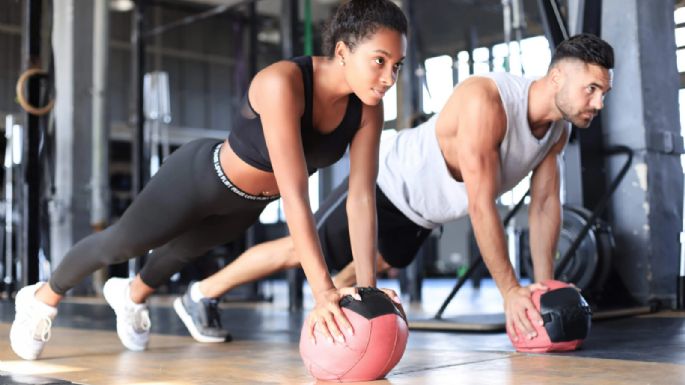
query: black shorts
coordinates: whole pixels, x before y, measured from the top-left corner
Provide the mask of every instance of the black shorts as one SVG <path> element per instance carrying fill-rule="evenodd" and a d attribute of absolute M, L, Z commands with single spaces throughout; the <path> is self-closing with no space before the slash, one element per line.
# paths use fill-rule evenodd
<path fill-rule="evenodd" d="M 416 224 L 409 219 L 394 206 L 376 185 L 376 200 L 378 223 L 378 247 L 381 254 L 387 263 L 394 267 L 406 267 L 414 258 L 416 253 L 431 231 Z M 346 205 L 346 201 L 348 194 L 348 179 L 346 178 L 326 199 L 315 214 L 317 229 L 326 262 L 329 268 L 339 271 L 353 260 L 350 242 Z"/>

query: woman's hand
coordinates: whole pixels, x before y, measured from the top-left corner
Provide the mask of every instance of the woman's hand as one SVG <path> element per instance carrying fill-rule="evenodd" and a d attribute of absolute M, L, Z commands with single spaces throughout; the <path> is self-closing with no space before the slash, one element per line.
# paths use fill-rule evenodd
<path fill-rule="evenodd" d="M 407 318 L 399 297 L 395 291 L 390 289 L 384 288 L 377 288 L 386 294 L 395 304 L 396 308 L 397 307 L 405 321 L 407 321 Z"/>
<path fill-rule="evenodd" d="M 354 332 L 351 325 L 342 311 L 339 304 L 340 300 L 346 295 L 350 295 L 357 300 L 362 300 L 355 287 L 348 287 L 339 289 L 334 288 L 318 293 L 315 297 L 316 305 L 309 315 L 307 320 L 309 336 L 316 343 L 314 331 L 316 330 L 326 338 L 329 342 L 334 343 L 334 338 L 339 342 L 344 343 L 345 339 L 343 333 L 351 336 Z"/>

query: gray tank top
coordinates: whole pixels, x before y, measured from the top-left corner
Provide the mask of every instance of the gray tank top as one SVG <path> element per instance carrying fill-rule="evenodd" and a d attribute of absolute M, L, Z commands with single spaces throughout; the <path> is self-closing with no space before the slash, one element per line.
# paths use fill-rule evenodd
<path fill-rule="evenodd" d="M 430 229 L 467 215 L 468 199 L 464 183 L 456 181 L 451 175 L 446 165 L 438 144 L 435 130 L 438 113 L 428 121 L 415 128 L 402 130 L 394 136 L 387 137 L 381 142 L 378 184 L 381 190 L 398 209 L 411 220 L 420 226 Z M 496 84 L 500 94 L 507 119 L 506 133 L 499 149 L 500 160 L 499 195 L 513 188 L 541 162 L 566 129 L 570 132 L 570 125 L 562 120 L 554 122 L 543 138 L 538 139 L 533 136 L 528 121 L 528 92 L 533 80 L 505 73 L 491 73 L 484 76 L 493 80 Z"/>

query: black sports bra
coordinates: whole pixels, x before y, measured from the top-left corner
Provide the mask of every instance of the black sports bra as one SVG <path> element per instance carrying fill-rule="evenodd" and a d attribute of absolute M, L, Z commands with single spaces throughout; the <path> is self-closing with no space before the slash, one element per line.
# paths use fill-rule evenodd
<path fill-rule="evenodd" d="M 355 94 L 350 94 L 344 116 L 339 126 L 332 133 L 322 134 L 313 127 L 313 100 L 313 73 L 312 58 L 307 56 L 290 59 L 299 66 L 302 73 L 305 95 L 305 109 L 300 121 L 304 154 L 309 175 L 313 174 L 318 168 L 329 166 L 341 158 L 359 127 L 361 122 L 362 103 Z M 259 116 L 250 105 L 248 96 L 246 94 L 242 107 L 233 121 L 233 126 L 228 138 L 231 147 L 238 157 L 255 168 L 265 171 L 274 172 L 264 138 L 263 127 Z"/>

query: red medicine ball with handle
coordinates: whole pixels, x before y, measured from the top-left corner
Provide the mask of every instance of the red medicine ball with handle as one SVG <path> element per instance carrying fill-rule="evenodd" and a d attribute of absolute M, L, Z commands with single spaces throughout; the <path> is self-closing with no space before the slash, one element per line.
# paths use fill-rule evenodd
<path fill-rule="evenodd" d="M 345 334 L 345 342 L 330 342 L 315 329 L 316 344 L 310 339 L 306 321 L 301 332 L 300 345 L 300 354 L 309 373 L 314 377 L 320 380 L 344 382 L 353 381 L 370 381 L 382 378 L 399 362 L 405 350 L 408 336 L 408 328 L 406 320 L 400 310 L 386 294 L 375 288 L 359 288 L 358 292 L 362 299 L 360 302 L 347 295 L 340 302 L 340 306 L 355 332 L 352 336 Z"/>
<path fill-rule="evenodd" d="M 507 333 L 510 337 L 517 332 L 518 340 L 510 340 L 517 351 L 538 353 L 558 351 L 569 351 L 577 349 L 590 332 L 592 312 L 589 305 L 576 288 L 564 282 L 553 280 L 546 280 L 541 283 L 549 288 L 549 291 L 534 290 L 532 294 L 532 301 L 540 313 L 544 323 L 543 327 L 531 321 L 538 335 L 532 339 L 528 339 L 526 335 L 520 331 L 513 331 L 507 325 Z"/>

